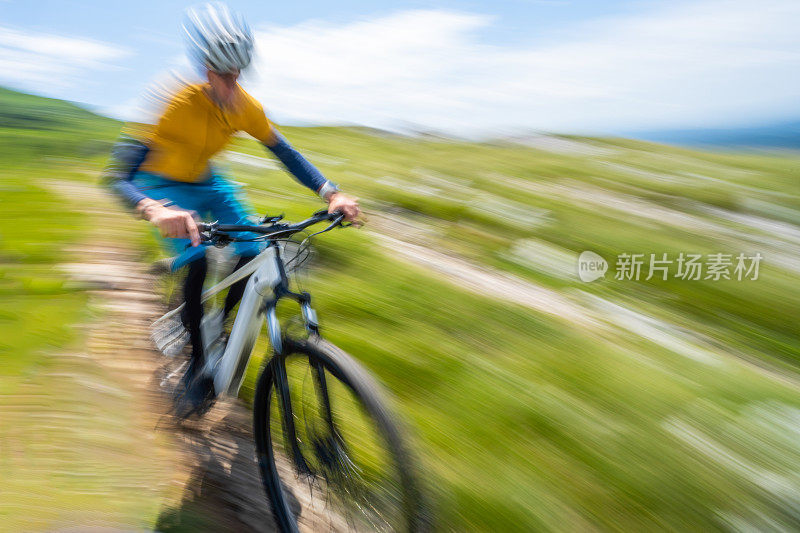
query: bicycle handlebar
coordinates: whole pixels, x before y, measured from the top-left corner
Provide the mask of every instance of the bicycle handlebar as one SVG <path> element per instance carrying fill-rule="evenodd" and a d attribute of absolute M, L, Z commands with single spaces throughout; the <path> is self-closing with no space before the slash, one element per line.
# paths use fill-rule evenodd
<path fill-rule="evenodd" d="M 320 222 L 327 221 L 333 221 L 323 232 L 342 224 L 345 215 L 340 211 L 329 213 L 325 210 L 321 210 L 314 213 L 310 218 L 295 224 L 290 224 L 273 222 L 269 225 L 235 225 L 211 223 L 199 223 L 198 228 L 201 233 L 201 240 L 208 241 L 220 236 L 226 237 L 235 242 L 237 238 L 228 233 L 241 232 L 257 233 L 267 237 L 289 236 Z"/>

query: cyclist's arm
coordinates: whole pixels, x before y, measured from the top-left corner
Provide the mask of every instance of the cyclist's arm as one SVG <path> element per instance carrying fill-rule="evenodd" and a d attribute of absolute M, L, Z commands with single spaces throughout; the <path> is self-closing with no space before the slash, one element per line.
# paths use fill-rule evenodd
<path fill-rule="evenodd" d="M 134 138 L 124 135 L 113 147 L 110 161 L 103 174 L 103 181 L 116 196 L 131 208 L 135 208 L 146 197 L 131 180 L 145 159 L 149 149 L 146 144 Z"/>
<path fill-rule="evenodd" d="M 320 195 L 323 199 L 328 200 L 333 193 L 338 191 L 338 187 L 332 182 L 326 179 L 318 169 L 306 159 L 295 149 L 287 141 L 282 135 L 273 129 L 273 135 L 272 144 L 264 143 L 265 147 L 269 149 L 284 165 L 289 171 L 299 182 Z"/>
<path fill-rule="evenodd" d="M 302 184 L 318 194 L 327 201 L 338 189 L 335 184 L 325 178 L 320 171 L 295 149 L 289 143 L 272 125 L 266 116 L 260 103 L 246 95 L 249 106 L 250 120 L 246 131 L 260 142 L 275 155 L 292 175 Z"/>
<path fill-rule="evenodd" d="M 260 104 L 251 99 L 249 101 L 253 104 L 251 119 L 247 132 L 257 139 L 279 159 L 287 169 L 299 182 L 320 195 L 329 205 L 329 212 L 342 210 L 349 222 L 356 222 L 360 212 L 357 199 L 342 193 L 334 183 L 326 179 L 320 171 L 291 146 L 285 138 L 277 132 L 267 118 Z"/>
<path fill-rule="evenodd" d="M 113 193 L 132 209 L 134 209 L 144 218 L 160 229 L 162 235 L 169 237 L 189 238 L 193 246 L 199 245 L 199 235 L 195 222 L 190 213 L 184 211 L 171 209 L 148 197 L 134 185 L 133 177 L 143 162 L 149 150 L 146 144 L 131 137 L 124 136 L 112 149 L 111 160 L 103 176 L 103 180 Z"/>
<path fill-rule="evenodd" d="M 358 219 L 360 211 L 357 198 L 352 197 L 341 192 L 335 184 L 328 180 L 278 133 L 273 128 L 273 144 L 264 143 L 267 148 L 272 151 L 294 176 L 304 185 L 313 190 L 329 204 L 329 212 L 342 211 L 345 215 L 347 221 L 359 224 Z"/>
<path fill-rule="evenodd" d="M 192 216 L 189 212 L 168 207 L 144 194 L 134 183 L 133 178 L 149 153 L 148 144 L 130 136 L 124 135 L 112 150 L 111 159 L 102 179 L 115 195 L 143 218 L 158 227 L 163 237 L 189 238 L 193 247 L 200 244 L 199 232 Z M 159 121 L 156 132 L 176 120 L 169 120 L 185 110 L 186 99 L 176 97 L 171 102 Z"/>

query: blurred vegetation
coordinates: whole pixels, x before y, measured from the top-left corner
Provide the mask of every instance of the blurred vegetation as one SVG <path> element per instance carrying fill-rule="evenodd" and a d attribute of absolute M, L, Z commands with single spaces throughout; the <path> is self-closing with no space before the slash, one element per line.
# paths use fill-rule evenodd
<path fill-rule="evenodd" d="M 558 151 L 531 138 L 480 143 L 431 138 L 408 138 L 360 128 L 284 128 L 287 138 L 344 189 L 359 196 L 373 218 L 365 231 L 336 231 L 318 238 L 318 261 L 303 285 L 314 297 L 325 335 L 367 365 L 392 392 L 398 409 L 411 423 L 430 487 L 436 492 L 440 529 L 457 531 L 793 529 L 800 527 L 800 396 L 798 392 L 800 284 L 800 157 L 793 153 L 700 152 L 621 139 L 556 138 Z M 34 374 L 46 351 L 68 343 L 82 317 L 83 295 L 52 270 L 65 246 L 83 239 L 82 231 L 102 215 L 86 215 L 91 198 L 64 199 L 43 185 L 48 178 L 94 184 L 119 125 L 66 104 L 3 91 L 0 98 L 3 215 L 0 219 L 3 302 L 0 326 L 23 334 L 3 336 L 2 387 Z M 441 252 L 454 261 L 514 276 L 576 305 L 597 327 L 509 303 L 491 293 L 476 294 L 408 261 L 391 248 L 407 241 Z M 613 280 L 613 264 L 618 253 L 756 253 L 765 256 L 758 281 Z M 303 218 L 319 206 L 316 199 L 279 169 L 256 142 L 237 138 L 222 161 L 260 212 L 285 212 L 289 220 Z M 574 275 L 578 253 L 592 249 L 608 260 L 612 268 L 603 280 L 584 284 Z M 152 256 L 156 244 L 142 222 L 131 221 L 143 237 L 130 243 Z M 242 395 L 249 400 L 258 365 L 252 362 Z"/>
<path fill-rule="evenodd" d="M 0 350 L 3 355 L 1 392 L 11 392 L 16 382 L 13 378 L 35 370 L 37 355 L 44 348 L 58 347 L 73 336 L 69 324 L 79 318 L 86 300 L 82 292 L 69 289 L 64 276 L 54 270 L 54 265 L 63 259 L 63 247 L 79 240 L 81 231 L 85 230 L 85 214 L 70 208 L 65 210 L 65 204 L 56 194 L 42 186 L 39 179 L 57 174 L 60 165 L 55 163 L 55 158 L 69 158 L 73 167 L 78 160 L 76 152 L 81 148 L 113 133 L 112 121 L 98 117 L 66 102 L 35 97 L 0 88 L 0 189 L 0 291 L 4 305 L 0 313 L 0 333 L 3 339 Z"/>

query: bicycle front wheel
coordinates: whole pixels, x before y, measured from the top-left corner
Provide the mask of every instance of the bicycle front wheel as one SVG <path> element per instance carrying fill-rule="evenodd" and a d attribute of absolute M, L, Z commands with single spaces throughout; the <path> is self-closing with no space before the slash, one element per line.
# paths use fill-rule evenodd
<path fill-rule="evenodd" d="M 284 355 L 274 357 L 262 372 L 257 386 L 254 409 L 257 456 L 263 482 L 277 523 L 282 531 L 421 531 L 429 528 L 414 462 L 398 424 L 388 409 L 378 386 L 366 371 L 349 355 L 317 337 L 305 340 L 284 339 Z"/>

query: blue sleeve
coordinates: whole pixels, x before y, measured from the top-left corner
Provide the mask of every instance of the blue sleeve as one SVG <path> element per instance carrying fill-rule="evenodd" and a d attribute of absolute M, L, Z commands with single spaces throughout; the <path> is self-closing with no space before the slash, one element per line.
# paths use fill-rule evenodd
<path fill-rule="evenodd" d="M 128 137 L 124 137 L 112 148 L 111 160 L 104 173 L 103 180 L 113 193 L 125 203 L 131 207 L 135 207 L 137 203 L 146 197 L 135 185 L 132 180 L 138 169 L 143 162 L 149 150 L 147 146 L 138 140 Z"/>
<path fill-rule="evenodd" d="M 283 164 L 287 169 L 299 182 L 315 192 L 319 192 L 320 190 L 328 181 L 321 173 L 321 172 L 308 161 L 295 149 L 291 146 L 285 138 L 276 131 L 275 134 L 277 140 L 277 144 L 273 146 L 265 145 Z"/>

